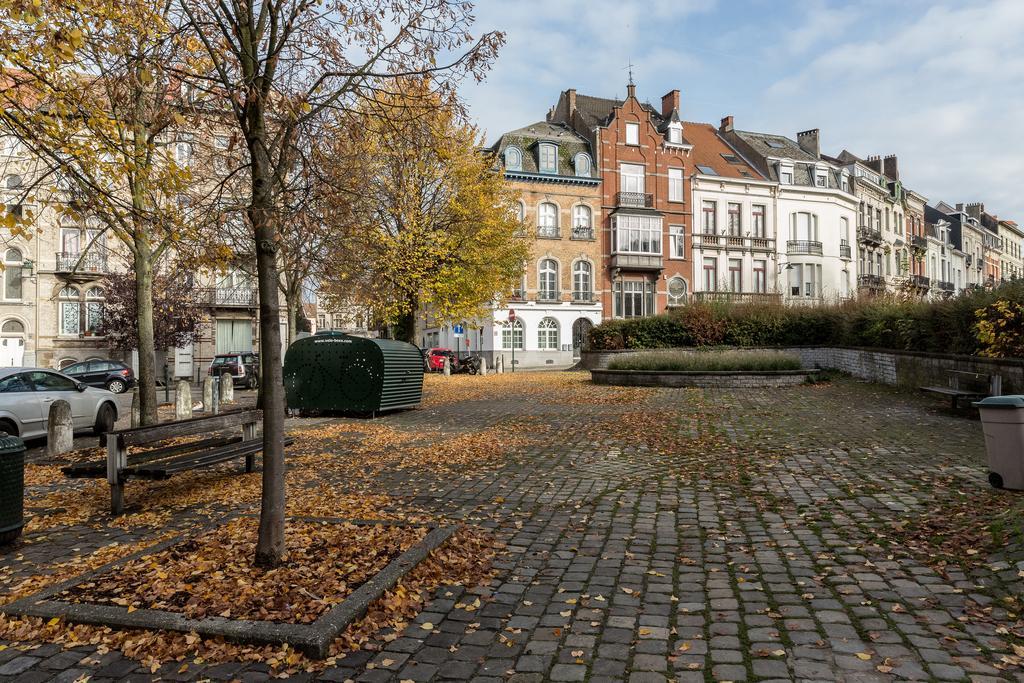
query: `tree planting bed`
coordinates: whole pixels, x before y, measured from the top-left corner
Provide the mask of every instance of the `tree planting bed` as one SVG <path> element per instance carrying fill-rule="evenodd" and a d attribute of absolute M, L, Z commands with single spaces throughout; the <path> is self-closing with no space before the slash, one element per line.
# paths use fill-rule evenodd
<path fill-rule="evenodd" d="M 455 527 L 370 520 L 289 518 L 286 539 L 289 556 L 282 566 L 267 570 L 252 565 L 258 520 L 252 515 L 231 515 L 211 527 L 183 534 L 1 607 L 6 615 L 61 618 L 71 622 L 132 629 L 170 630 L 257 644 L 288 644 L 312 657 L 325 658 L 331 642 L 404 575 L 454 534 Z"/>
<path fill-rule="evenodd" d="M 803 384 L 816 375 L 819 370 L 781 370 L 759 371 L 746 370 L 736 371 L 684 371 L 662 370 L 625 370 L 595 369 L 590 372 L 595 384 L 626 386 L 721 388 L 766 387 L 783 387 Z"/>

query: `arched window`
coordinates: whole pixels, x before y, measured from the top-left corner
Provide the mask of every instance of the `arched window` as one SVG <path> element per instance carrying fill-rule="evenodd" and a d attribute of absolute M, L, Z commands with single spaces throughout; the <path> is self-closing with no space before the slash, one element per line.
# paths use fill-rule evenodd
<path fill-rule="evenodd" d="M 552 259 L 545 259 L 540 262 L 539 271 L 539 276 L 538 299 L 543 300 L 551 301 L 558 299 L 558 266 L 556 261 Z"/>
<path fill-rule="evenodd" d="M 524 327 L 521 320 L 517 319 L 512 322 L 504 322 L 502 328 L 502 348 L 505 350 L 513 350 L 511 349 L 522 350 L 524 347 Z"/>
<path fill-rule="evenodd" d="M 591 160 L 588 154 L 581 152 L 575 156 L 574 161 L 575 174 L 580 177 L 591 177 Z"/>
<path fill-rule="evenodd" d="M 559 328 L 558 323 L 554 318 L 546 317 L 538 324 L 538 348 L 542 350 L 559 350 Z"/>
<path fill-rule="evenodd" d="M 5 334 L 23 334 L 25 330 L 24 325 L 19 321 L 13 319 L 5 321 L 0 329 L 0 333 Z"/>
<path fill-rule="evenodd" d="M 62 358 L 58 363 L 58 369 L 62 370 L 78 362 L 78 359 L 72 358 Z"/>
<path fill-rule="evenodd" d="M 505 166 L 507 170 L 518 171 L 522 169 L 522 153 L 520 149 L 511 145 L 510 147 L 506 148 L 504 155 L 505 159 Z"/>
<path fill-rule="evenodd" d="M 16 248 L 8 248 L 5 253 L 3 262 L 4 266 L 3 299 L 10 301 L 17 301 L 22 299 L 23 293 L 22 283 L 23 269 L 23 259 L 22 252 Z"/>
<path fill-rule="evenodd" d="M 686 280 L 681 277 L 677 276 L 670 279 L 667 286 L 669 305 L 680 305 L 686 302 L 687 291 L 687 285 Z"/>
<path fill-rule="evenodd" d="M 59 324 L 59 333 L 62 335 L 77 335 L 81 333 L 81 314 L 82 308 L 79 291 L 74 286 L 67 286 L 60 292 L 59 297 L 60 301 L 59 306 L 60 315 Z"/>
<path fill-rule="evenodd" d="M 520 201 L 516 203 L 516 216 L 518 220 L 522 223 L 525 219 L 525 207 L 524 203 Z"/>
<path fill-rule="evenodd" d="M 588 302 L 593 300 L 592 281 L 592 265 L 587 261 L 578 261 L 574 264 L 573 271 L 573 301 Z"/>
<path fill-rule="evenodd" d="M 96 334 L 99 329 L 103 314 L 103 309 L 105 297 L 105 291 L 100 287 L 92 287 L 86 291 L 86 331 Z"/>
<path fill-rule="evenodd" d="M 592 222 L 592 211 L 589 206 L 583 205 L 578 205 L 573 208 L 573 239 L 589 239 L 593 237 Z"/>
<path fill-rule="evenodd" d="M 558 237 L 558 207 L 554 203 L 548 202 L 542 202 L 538 208 L 538 235 L 544 237 Z"/>

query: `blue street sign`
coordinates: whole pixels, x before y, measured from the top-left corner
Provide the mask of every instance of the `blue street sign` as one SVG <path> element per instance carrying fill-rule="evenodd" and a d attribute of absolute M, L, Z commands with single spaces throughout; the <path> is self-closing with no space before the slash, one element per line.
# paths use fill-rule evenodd
<path fill-rule="evenodd" d="M 464 333 L 464 329 L 463 325 L 459 324 L 457 324 L 453 326 L 454 335 L 458 336 L 462 336 Z"/>

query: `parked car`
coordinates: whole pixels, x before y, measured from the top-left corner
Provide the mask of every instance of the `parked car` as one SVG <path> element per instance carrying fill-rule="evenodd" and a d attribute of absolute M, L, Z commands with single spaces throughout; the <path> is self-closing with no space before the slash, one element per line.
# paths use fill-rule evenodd
<path fill-rule="evenodd" d="M 89 386 L 100 387 L 117 394 L 123 393 L 131 388 L 137 383 L 133 370 L 128 366 L 120 361 L 108 360 L 93 360 L 73 364 L 64 368 L 61 372 L 70 377 Z"/>
<path fill-rule="evenodd" d="M 431 348 L 428 353 L 428 369 L 431 371 L 442 371 L 444 366 L 444 358 L 448 356 L 452 372 L 455 371 L 459 361 L 456 353 L 450 349 L 438 347 L 436 348 Z"/>
<path fill-rule="evenodd" d="M 217 377 L 226 371 L 231 373 L 233 377 L 233 382 L 235 386 L 251 389 L 257 388 L 259 384 L 259 358 L 257 353 L 229 353 L 227 354 L 217 354 L 211 363 L 208 374 Z"/>
<path fill-rule="evenodd" d="M 0 368 L 0 430 L 27 439 L 46 437 L 50 405 L 56 400 L 65 400 L 70 404 L 75 431 L 92 429 L 96 433 L 111 431 L 117 419 L 117 400 L 108 390 L 92 387 L 54 370 L 39 368 L 9 368 Z"/>

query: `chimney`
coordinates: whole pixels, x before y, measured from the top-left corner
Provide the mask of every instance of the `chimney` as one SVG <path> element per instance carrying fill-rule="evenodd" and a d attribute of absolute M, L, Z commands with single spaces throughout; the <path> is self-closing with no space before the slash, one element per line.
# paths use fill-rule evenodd
<path fill-rule="evenodd" d="M 661 111 L 664 118 L 669 118 L 673 111 L 678 111 L 680 107 L 680 92 L 678 89 L 674 89 L 662 96 Z"/>
<path fill-rule="evenodd" d="M 819 133 L 819 129 L 813 129 L 797 133 L 797 139 L 799 147 L 816 158 L 820 158 Z"/>
<path fill-rule="evenodd" d="M 881 158 L 876 155 L 867 157 L 865 162 L 868 167 L 880 173 L 882 172 L 882 165 Z"/>
<path fill-rule="evenodd" d="M 568 103 L 568 111 L 567 120 L 571 121 L 573 116 L 575 113 L 577 108 L 576 99 L 576 89 L 568 89 L 566 92 Z"/>
<path fill-rule="evenodd" d="M 960 213 L 964 213 L 964 204 L 962 203 L 957 203 L 956 206 L 956 211 Z"/>
<path fill-rule="evenodd" d="M 719 132 L 724 134 L 733 131 L 733 115 L 729 115 L 722 118 L 720 123 Z"/>
<path fill-rule="evenodd" d="M 627 99 L 631 98 L 635 98 L 635 85 L 631 81 L 627 86 Z"/>
<path fill-rule="evenodd" d="M 896 155 L 889 155 L 883 158 L 883 174 L 894 180 L 899 180 L 898 164 Z"/>
<path fill-rule="evenodd" d="M 966 213 L 970 216 L 980 221 L 981 217 L 984 212 L 984 203 L 967 203 L 966 206 Z"/>

